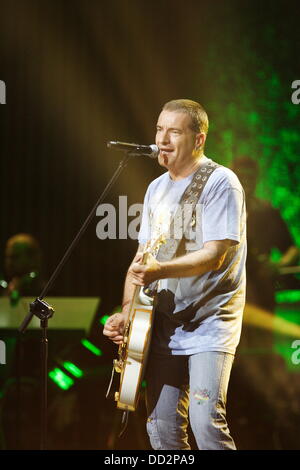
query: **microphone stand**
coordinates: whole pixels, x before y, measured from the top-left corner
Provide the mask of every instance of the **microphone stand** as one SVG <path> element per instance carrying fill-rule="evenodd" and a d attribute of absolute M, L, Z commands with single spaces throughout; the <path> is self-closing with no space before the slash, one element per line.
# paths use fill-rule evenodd
<path fill-rule="evenodd" d="M 120 162 L 118 167 L 109 181 L 104 190 L 71 243 L 48 281 L 38 298 L 30 304 L 29 312 L 18 329 L 19 333 L 24 333 L 34 315 L 40 319 L 40 326 L 42 331 L 41 340 L 41 419 L 40 450 L 45 450 L 47 443 L 47 374 L 48 352 L 48 339 L 47 335 L 48 321 L 53 315 L 54 311 L 53 307 L 43 300 L 73 251 L 91 222 L 99 205 L 107 195 L 120 174 L 127 164 L 130 158 L 137 155 L 128 151 Z"/>

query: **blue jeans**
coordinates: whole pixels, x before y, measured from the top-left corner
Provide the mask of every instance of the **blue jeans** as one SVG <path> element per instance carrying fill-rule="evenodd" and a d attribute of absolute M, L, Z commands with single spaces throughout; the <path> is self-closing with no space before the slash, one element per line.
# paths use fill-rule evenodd
<path fill-rule="evenodd" d="M 188 418 L 199 449 L 204 450 L 236 450 L 235 444 L 230 434 L 226 420 L 226 398 L 229 379 L 234 356 L 230 354 L 221 352 L 204 352 L 189 356 L 159 356 L 152 353 L 149 358 L 149 363 L 147 369 L 147 383 L 146 400 L 148 417 L 147 424 L 147 430 L 152 448 L 156 450 L 190 449 L 187 432 Z"/>

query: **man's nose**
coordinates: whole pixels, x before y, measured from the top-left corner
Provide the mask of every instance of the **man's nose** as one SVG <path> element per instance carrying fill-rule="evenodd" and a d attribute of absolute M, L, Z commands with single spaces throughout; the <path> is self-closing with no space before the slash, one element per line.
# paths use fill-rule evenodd
<path fill-rule="evenodd" d="M 170 142 L 169 133 L 166 131 L 161 131 L 161 132 L 158 137 L 159 137 L 158 139 L 158 143 L 162 145 L 163 144 L 168 144 Z"/>

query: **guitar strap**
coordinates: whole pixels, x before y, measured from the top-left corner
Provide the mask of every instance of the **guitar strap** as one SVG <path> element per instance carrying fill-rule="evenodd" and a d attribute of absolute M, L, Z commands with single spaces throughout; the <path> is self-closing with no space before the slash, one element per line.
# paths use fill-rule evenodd
<path fill-rule="evenodd" d="M 158 261 L 169 261 L 174 257 L 183 238 L 187 227 L 191 225 L 195 216 L 196 205 L 209 178 L 216 168 L 222 166 L 209 159 L 208 161 L 197 169 L 191 182 L 186 189 L 181 199 L 177 209 L 171 221 L 169 232 L 170 238 L 167 239 L 165 243 L 161 245 L 156 257 Z M 176 237 L 176 230 L 181 227 L 179 237 Z"/>

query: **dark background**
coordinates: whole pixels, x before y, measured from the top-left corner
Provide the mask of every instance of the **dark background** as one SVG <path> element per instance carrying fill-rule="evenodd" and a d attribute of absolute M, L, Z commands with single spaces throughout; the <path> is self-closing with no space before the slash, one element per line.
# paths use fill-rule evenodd
<path fill-rule="evenodd" d="M 228 164 L 238 151 L 249 151 L 266 169 L 271 161 L 261 151 L 263 144 L 250 117 L 254 111 L 259 113 L 259 130 L 262 134 L 267 123 L 282 144 L 277 128 L 284 128 L 287 116 L 276 103 L 278 99 L 290 104 L 292 80 L 300 79 L 299 60 L 299 6 L 296 2 L 270 1 L 187 1 L 88 0 L 39 1 L 35 0 L 12 0 L 8 2 L 0 1 L 0 79 L 6 83 L 7 104 L 0 107 L 1 176 L 0 193 L 0 254 L 8 237 L 20 232 L 32 233 L 40 242 L 43 254 L 43 277 L 47 279 L 101 193 L 117 166 L 121 155 L 106 148 L 108 139 L 153 144 L 157 116 L 164 103 L 174 98 L 189 98 L 198 101 L 207 109 L 211 124 L 206 154 L 220 163 Z M 103 315 L 120 303 L 125 272 L 137 245 L 135 240 L 98 240 L 95 229 L 100 217 L 96 216 L 49 294 L 67 296 L 100 296 L 103 303 Z M 141 203 L 148 184 L 162 172 L 155 161 L 140 157 L 130 162 L 106 201 L 118 208 L 119 195 L 128 196 L 128 204 Z M 266 445 L 272 448 L 297 447 L 298 443 L 292 427 L 289 438 L 272 437 L 272 413 L 264 432 L 270 437 Z M 263 195 L 276 202 L 273 180 L 266 171 L 261 175 L 260 186 Z M 297 223 L 299 211 L 298 187 L 294 184 L 294 207 L 298 208 L 290 219 L 290 227 L 295 240 L 299 240 Z M 299 140 L 295 139 L 297 151 L 293 147 L 289 175 L 299 175 Z M 259 436 L 251 442 L 245 437 L 242 448 L 263 446 Z M 296 134 L 299 130 L 298 107 L 289 121 Z M 239 431 L 250 427 L 236 419 L 232 425 Z M 273 78 L 279 77 L 281 88 L 272 102 L 272 90 L 279 91 Z M 105 439 L 102 443 L 92 441 L 91 447 L 108 446 Z M 267 89 L 270 101 L 263 101 Z M 242 380 L 233 382 L 247 388 Z M 293 419 L 299 418 L 297 405 Z M 286 199 L 280 208 L 283 212 L 287 204 Z M 280 159 L 280 153 L 277 147 L 276 158 Z M 287 178 L 286 187 L 292 184 Z"/>

